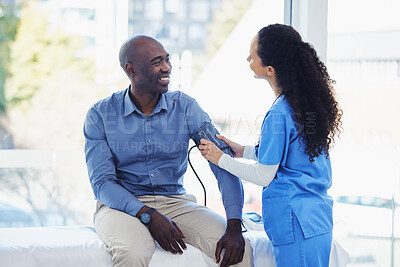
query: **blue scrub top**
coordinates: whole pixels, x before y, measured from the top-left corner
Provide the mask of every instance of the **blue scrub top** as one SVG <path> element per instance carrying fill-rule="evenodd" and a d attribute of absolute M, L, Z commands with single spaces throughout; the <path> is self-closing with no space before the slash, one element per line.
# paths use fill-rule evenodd
<path fill-rule="evenodd" d="M 305 237 L 307 238 L 326 233 L 331 231 L 333 223 L 332 216 L 333 199 L 326 193 L 332 182 L 332 177 L 330 160 L 323 154 L 314 158 L 313 162 L 309 162 L 309 157 L 305 152 L 305 144 L 299 142 L 299 135 L 292 117 L 292 109 L 286 99 L 281 95 L 276 100 L 264 118 L 259 143 L 255 148 L 259 163 L 267 165 L 274 165 L 279 164 L 276 177 L 268 187 L 264 187 L 262 196 L 264 228 L 273 245 L 288 244 L 294 242 L 292 226 L 292 213 L 297 217 Z M 310 123 L 316 118 L 310 114 Z"/>

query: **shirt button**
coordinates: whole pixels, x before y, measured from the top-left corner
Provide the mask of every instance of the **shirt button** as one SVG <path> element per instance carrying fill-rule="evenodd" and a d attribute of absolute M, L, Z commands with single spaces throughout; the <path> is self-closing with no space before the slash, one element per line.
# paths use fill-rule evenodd
<path fill-rule="evenodd" d="M 150 174 L 151 177 L 155 177 L 154 176 L 153 172 L 152 174 Z"/>
<path fill-rule="evenodd" d="M 151 141 L 151 139 L 148 139 L 147 142 L 150 143 Z"/>

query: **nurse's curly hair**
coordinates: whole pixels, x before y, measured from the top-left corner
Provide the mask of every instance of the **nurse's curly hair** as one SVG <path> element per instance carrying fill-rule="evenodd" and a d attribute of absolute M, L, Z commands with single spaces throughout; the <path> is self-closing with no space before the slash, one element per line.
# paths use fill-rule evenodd
<path fill-rule="evenodd" d="M 262 28 L 258 33 L 258 45 L 257 52 L 261 59 L 263 65 L 274 67 L 280 92 L 286 98 L 293 110 L 293 118 L 300 135 L 299 141 L 303 141 L 305 145 L 305 153 L 308 155 L 311 162 L 317 157 L 323 153 L 329 156 L 329 150 L 334 141 L 334 136 L 340 133 L 342 123 L 341 118 L 343 113 L 335 99 L 335 94 L 333 90 L 333 85 L 335 81 L 331 79 L 323 62 L 319 59 L 313 46 L 303 41 L 300 35 L 295 29 L 290 26 L 279 24 L 275 24 Z"/>

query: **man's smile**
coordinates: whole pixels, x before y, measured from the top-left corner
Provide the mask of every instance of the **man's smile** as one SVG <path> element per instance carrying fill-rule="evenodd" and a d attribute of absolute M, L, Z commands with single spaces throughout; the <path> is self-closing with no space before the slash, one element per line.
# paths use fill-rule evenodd
<path fill-rule="evenodd" d="M 160 83 L 164 85 L 168 85 L 170 81 L 170 76 L 168 75 L 164 75 L 162 76 L 158 79 Z"/>

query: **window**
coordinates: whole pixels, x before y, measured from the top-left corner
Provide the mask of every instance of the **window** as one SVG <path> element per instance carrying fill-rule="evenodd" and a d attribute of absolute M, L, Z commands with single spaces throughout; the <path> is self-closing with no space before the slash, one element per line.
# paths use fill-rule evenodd
<path fill-rule="evenodd" d="M 145 3 L 145 8 L 144 10 L 145 14 L 145 18 L 151 20 L 160 20 L 163 18 L 164 14 L 163 15 L 164 11 L 163 0 L 146 0 Z"/>
<path fill-rule="evenodd" d="M 400 170 L 398 166 L 400 155 L 399 123 L 393 123 L 399 119 L 400 111 L 397 103 L 400 96 L 400 79 L 399 72 L 400 22 L 397 15 L 400 5 L 399 1 L 385 0 L 380 1 L 362 0 L 347 1 L 343 0 L 328 1 L 328 40 L 327 67 L 332 79 L 336 80 L 335 88 L 343 111 L 344 130 L 332 152 L 333 184 L 331 193 L 335 195 L 350 194 L 360 195 L 357 205 L 352 213 L 360 216 L 364 224 L 348 230 L 350 234 L 339 240 L 351 255 L 351 261 L 355 262 L 360 259 L 369 259 L 362 266 L 369 264 L 390 266 L 391 259 L 400 246 L 399 241 L 375 237 L 371 239 L 358 235 L 359 229 L 368 228 L 370 232 L 384 234 L 388 238 L 392 233 L 392 224 L 396 237 L 399 232 L 399 209 L 392 210 L 392 197 L 398 202 L 400 195 Z M 340 214 L 347 208 L 338 206 L 334 213 Z M 347 225 L 354 225 L 349 215 Z M 395 257 L 393 267 L 399 263 Z M 392 212 L 394 212 L 394 221 L 392 221 Z"/>
<path fill-rule="evenodd" d="M 190 2 L 190 15 L 192 20 L 204 21 L 208 21 L 210 17 L 210 6 L 209 1 L 203 0 L 197 0 L 199 1 L 194 1 Z"/>
<path fill-rule="evenodd" d="M 134 1 L 130 1 L 132 9 L 132 12 L 136 13 L 137 12 L 142 12 L 144 7 L 143 6 L 143 0 L 132 0 Z"/>
<path fill-rule="evenodd" d="M 87 111 L 93 104 L 117 90 L 124 90 L 129 83 L 118 61 L 118 49 L 123 40 L 112 39 L 121 32 L 121 14 L 109 2 L 86 8 L 83 1 L 78 8 L 65 2 L 64 9 L 75 32 L 66 34 L 51 35 L 54 26 L 39 6 L 31 10 L 21 12 L 21 26 L 18 30 L 30 34 L 20 34 L 10 48 L 12 59 L 9 63 L 15 79 L 8 78 L 8 92 L 16 91 L 15 99 L 30 99 L 20 105 L 10 105 L 6 120 L 1 119 L 0 133 L 1 147 L 11 150 L 0 150 L 0 178 L 3 183 L 0 187 L 0 213 L 5 210 L 12 210 L 18 219 L 12 226 L 32 225 L 57 225 L 78 224 L 91 225 L 95 201 L 89 181 L 83 152 L 84 142 L 82 131 L 83 122 Z M 209 35 L 204 20 L 210 20 L 212 12 L 223 7 L 222 1 L 156 0 L 129 1 L 129 12 L 134 14 L 128 19 L 131 34 L 146 34 L 159 38 L 170 53 L 174 66 L 173 71 L 174 79 L 181 79 L 176 87 L 193 95 L 190 86 L 191 77 L 200 77 L 199 73 L 193 74 L 194 64 L 201 61 L 208 63 L 214 56 L 206 56 L 200 59 L 192 59 L 192 55 L 205 51 Z M 209 68 L 215 74 L 227 67 L 226 61 L 235 58 L 237 62 L 227 64 L 236 66 L 234 76 L 243 76 L 243 69 L 248 69 L 246 59 L 251 38 L 257 30 L 269 20 L 254 23 L 251 18 L 265 13 L 254 7 L 251 12 L 260 11 L 255 15 L 246 17 L 245 21 L 231 39 L 222 53 L 224 57 L 216 60 L 220 66 Z M 208 195 L 208 205 L 219 213 L 224 214 L 217 185 L 205 160 L 193 150 L 194 165 L 206 184 Z M 244 117 L 239 114 L 231 125 L 233 130 L 238 119 L 240 130 L 230 132 L 246 140 L 257 140 L 257 131 L 248 132 L 247 123 L 253 120 L 254 116 Z M 246 210 L 261 213 L 260 188 L 246 184 Z M 185 177 L 185 188 L 198 197 L 198 203 L 202 202 L 202 192 L 196 179 L 189 169 Z M 281 21 L 283 10 L 280 3 L 268 8 L 268 19 L 272 22 Z M 218 76 L 217 83 L 203 87 L 204 92 L 211 89 L 214 94 L 216 88 L 230 88 L 232 84 L 217 84 L 222 80 Z M 18 76 L 22 60 L 25 73 L 30 73 L 25 77 Z M 50 15 L 61 20 L 62 9 Z M 9 162 L 13 150 L 22 152 Z M 77 35 L 82 31 L 91 32 L 82 39 Z M 3 187 L 6 176 L 11 183 Z M 46 4 L 57 3 L 57 0 L 49 0 Z M 213 110 L 207 107 L 207 111 L 213 116 Z M 224 120 L 215 115 L 216 122 Z M 30 164 L 31 159 L 39 164 Z M 237 23 L 243 17 L 237 16 Z M 264 1 L 256 1 L 265 6 Z M 24 54 L 19 49 L 25 47 Z M 233 57 L 231 48 L 237 55 Z M 222 75 L 228 77 L 231 73 Z M 170 16 L 166 19 L 163 14 Z"/>
<path fill-rule="evenodd" d="M 186 8 L 189 4 L 187 1 L 183 0 L 166 0 L 165 5 L 165 11 L 168 18 L 171 18 L 175 20 L 183 20 L 186 18 L 187 14 L 187 10 Z"/>
<path fill-rule="evenodd" d="M 194 24 L 191 24 L 188 30 L 188 38 L 191 46 L 196 47 L 196 46 L 201 47 L 203 46 L 203 44 L 206 40 L 206 30 L 203 24 L 196 23 L 192 23 Z"/>

